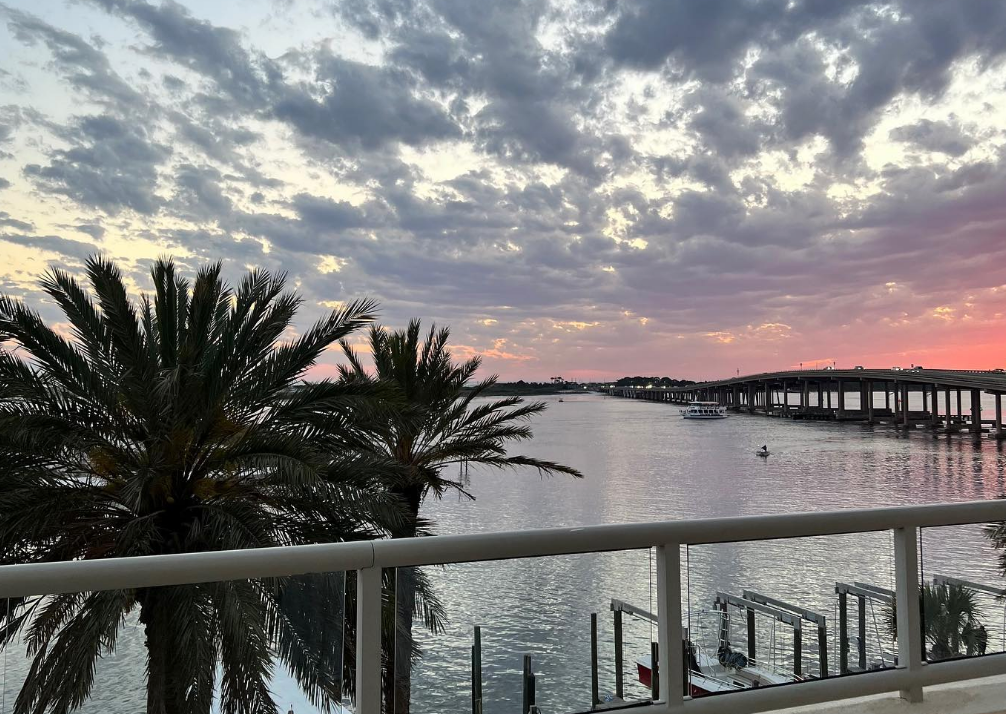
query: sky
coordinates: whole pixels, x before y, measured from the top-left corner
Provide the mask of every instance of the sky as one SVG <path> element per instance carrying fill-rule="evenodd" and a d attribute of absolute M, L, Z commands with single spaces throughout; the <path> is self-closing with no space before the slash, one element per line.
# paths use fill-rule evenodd
<path fill-rule="evenodd" d="M 36 279 L 51 264 L 79 273 L 87 256 L 98 252 L 119 261 L 136 295 L 149 288 L 150 261 L 169 254 L 188 271 L 218 259 L 232 282 L 251 267 L 284 272 L 304 300 L 298 331 L 343 302 L 364 296 L 380 300 L 382 324 L 399 328 L 412 316 L 451 326 L 455 356 L 483 355 L 485 371 L 503 378 L 605 380 L 636 374 L 702 379 L 809 365 L 986 368 L 1006 366 L 1006 4 L 997 0 L 876 2 L 816 0 L 664 0 L 551 2 L 547 0 L 263 0 L 186 2 L 133 0 L 0 0 L 0 291 L 23 299 L 58 327 L 62 316 L 41 298 Z M 339 355 L 332 350 L 313 374 L 331 375 Z"/>

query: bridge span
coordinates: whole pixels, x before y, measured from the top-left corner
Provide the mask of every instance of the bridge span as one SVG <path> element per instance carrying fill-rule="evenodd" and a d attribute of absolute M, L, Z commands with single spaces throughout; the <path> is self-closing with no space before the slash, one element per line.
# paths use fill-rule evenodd
<path fill-rule="evenodd" d="M 857 368 L 787 371 L 757 374 L 678 387 L 613 387 L 606 391 L 615 396 L 681 404 L 697 401 L 716 402 L 734 411 L 797 419 L 813 419 L 888 424 L 901 428 L 927 427 L 947 433 L 967 433 L 977 441 L 987 432 L 998 439 L 1005 439 L 1002 414 L 1002 395 L 1006 393 L 1006 374 L 1002 371 L 981 371 L 934 369 L 867 369 Z M 982 418 L 982 394 L 994 397 L 994 418 Z M 967 412 L 964 408 L 965 393 L 968 397 Z"/>

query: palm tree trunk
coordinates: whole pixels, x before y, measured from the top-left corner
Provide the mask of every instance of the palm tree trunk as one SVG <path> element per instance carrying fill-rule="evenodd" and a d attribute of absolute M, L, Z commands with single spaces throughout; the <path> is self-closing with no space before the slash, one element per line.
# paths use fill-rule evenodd
<path fill-rule="evenodd" d="M 173 675 L 172 661 L 174 654 L 172 644 L 172 626 L 165 614 L 163 607 L 158 607 L 158 597 L 152 590 L 146 590 L 140 597 L 140 622 L 144 625 L 147 654 L 147 714 L 208 714 L 208 712 L 188 712 L 182 693 L 185 683 L 179 683 Z"/>
<path fill-rule="evenodd" d="M 386 699 L 386 713 L 391 714 L 410 714 L 411 704 L 411 671 L 413 647 L 412 629 L 415 603 L 415 579 L 410 568 L 399 568 L 395 578 L 395 591 L 393 600 L 396 614 L 395 620 L 396 624 L 393 638 L 394 646 L 393 652 L 388 653 L 388 664 L 385 683 Z M 423 492 L 420 487 L 409 487 L 400 490 L 398 494 L 407 505 L 410 519 L 399 531 L 393 534 L 394 538 L 414 537 L 417 532 L 417 525 Z M 393 702 L 388 701 L 388 692 L 393 692 Z"/>

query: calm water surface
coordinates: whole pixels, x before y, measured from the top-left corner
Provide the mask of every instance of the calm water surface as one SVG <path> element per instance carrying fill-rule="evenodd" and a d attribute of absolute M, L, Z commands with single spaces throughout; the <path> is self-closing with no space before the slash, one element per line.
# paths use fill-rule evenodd
<path fill-rule="evenodd" d="M 525 452 L 581 468 L 587 478 L 576 483 L 566 478 L 539 479 L 534 473 L 471 473 L 475 502 L 452 499 L 427 503 L 424 515 L 434 520 L 440 534 L 792 512 L 992 498 L 1006 491 L 1006 453 L 991 439 L 976 447 L 967 437 L 936 437 L 922 429 L 905 435 L 887 427 L 784 420 L 738 414 L 717 422 L 682 421 L 675 406 L 642 401 L 587 395 L 550 399 L 550 409 L 535 422 L 535 440 Z M 537 679 L 538 702 L 547 713 L 589 708 L 589 615 L 599 613 L 600 692 L 614 692 L 611 598 L 617 598 L 656 611 L 653 562 L 648 550 L 429 568 L 452 618 L 447 635 L 434 638 L 420 634 L 428 649 L 416 675 L 415 712 L 464 711 L 470 696 L 469 652 L 474 624 L 482 626 L 485 712 L 511 712 L 519 708 L 522 655 L 530 652 Z M 885 533 L 692 547 L 684 555 L 685 606 L 690 608 L 693 632 L 709 624 L 708 611 L 718 590 L 739 596 L 744 587 L 817 610 L 837 624 L 835 583 L 859 581 L 893 589 L 892 535 Z M 994 554 L 977 527 L 925 530 L 923 537 L 923 570 L 995 584 L 999 581 Z M 774 636 L 777 664 L 790 667 L 792 631 L 759 621 L 759 649 L 767 655 Z M 892 655 L 880 606 L 867 610 L 867 647 L 870 660 Z M 629 619 L 625 625 L 627 681 L 636 657 L 649 652 L 650 624 Z M 990 650 L 1001 646 L 1003 607 L 991 598 L 983 603 L 990 626 Z M 804 671 L 817 672 L 815 645 L 809 631 L 804 637 Z M 764 460 L 753 453 L 764 443 L 773 455 Z M 833 670 L 839 660 L 834 650 L 830 656 Z"/>
<path fill-rule="evenodd" d="M 741 415 L 715 422 L 684 421 L 671 405 L 599 396 L 549 398 L 550 408 L 535 421 L 535 441 L 524 446 L 525 453 L 567 463 L 583 471 L 586 479 L 540 478 L 533 472 L 470 472 L 474 502 L 451 497 L 426 503 L 424 514 L 444 534 L 956 501 L 995 497 L 1006 491 L 1006 454 L 991 439 L 975 446 L 967 437 L 936 437 L 924 430 L 903 434 L 885 427 L 793 421 Z M 589 708 L 589 617 L 598 613 L 601 693 L 614 692 L 611 598 L 617 598 L 656 611 L 653 561 L 649 550 L 428 568 L 450 616 L 447 632 L 435 637 L 415 628 L 426 654 L 414 674 L 414 713 L 470 712 L 470 651 L 473 625 L 482 626 L 485 712 L 502 714 L 518 710 L 522 656 L 531 653 L 540 704 L 544 712 L 570 712 Z M 716 591 L 739 595 L 744 587 L 815 609 L 836 623 L 834 583 L 860 581 L 893 588 L 892 536 L 885 532 L 825 538 L 691 547 L 683 554 L 684 601 L 692 631 L 701 637 Z M 143 710 L 143 632 L 127 623 L 114 656 L 98 663 L 94 698 L 80 710 L 85 713 L 121 714 Z M 937 573 L 997 584 L 996 560 L 977 527 L 925 530 L 923 567 L 927 576 Z M 792 631 L 761 618 L 759 624 L 759 655 L 790 667 Z M 650 623 L 629 618 L 625 623 L 626 681 L 634 682 L 634 658 L 649 652 Z M 869 659 L 890 657 L 891 643 L 884 633 L 884 614 L 878 605 L 867 613 Z M 4 658 L 4 694 L 0 714 L 9 712 L 25 669 L 24 659 L 12 650 Z M 289 678 L 280 675 L 275 684 L 277 702 L 299 714 L 315 711 L 297 694 Z M 992 649 L 1002 648 L 1002 603 L 984 602 Z M 817 672 L 814 642 L 804 636 L 804 671 Z M 773 456 L 761 460 L 753 452 L 767 443 Z M 626 694 L 643 695 L 643 688 L 630 683 Z M 744 642 L 736 622 L 731 637 Z"/>

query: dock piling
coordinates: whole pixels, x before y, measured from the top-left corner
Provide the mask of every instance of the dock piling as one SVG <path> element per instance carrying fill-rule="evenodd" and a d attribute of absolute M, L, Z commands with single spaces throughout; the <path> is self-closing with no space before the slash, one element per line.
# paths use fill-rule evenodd
<path fill-rule="evenodd" d="M 482 714 L 482 676 L 481 653 L 481 630 L 480 626 L 474 626 L 474 643 L 472 649 L 472 710 L 473 714 Z"/>
<path fill-rule="evenodd" d="M 624 699 L 623 647 L 622 632 L 622 614 L 621 610 L 615 610 L 613 614 L 614 620 L 615 661 L 615 694 L 618 699 Z"/>
<path fill-rule="evenodd" d="M 591 704 L 592 708 L 596 706 L 600 703 L 599 693 L 598 672 L 598 657 L 597 646 L 598 642 L 597 625 L 597 613 L 591 613 Z"/>
<path fill-rule="evenodd" d="M 531 666 L 531 658 L 530 654 L 525 654 L 523 660 L 522 714 L 531 714 L 532 708 L 536 708 L 535 679 Z"/>
<path fill-rule="evenodd" d="M 659 684 L 659 644 L 655 642 L 651 642 L 651 697 L 654 701 L 659 700 L 660 691 Z"/>

